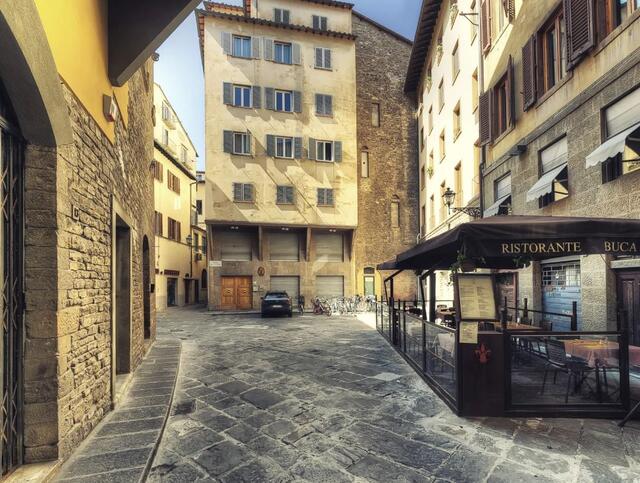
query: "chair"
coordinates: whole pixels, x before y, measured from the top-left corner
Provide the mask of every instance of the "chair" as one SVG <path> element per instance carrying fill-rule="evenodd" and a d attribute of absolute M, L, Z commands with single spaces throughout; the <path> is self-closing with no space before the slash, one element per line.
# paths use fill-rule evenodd
<path fill-rule="evenodd" d="M 539 337 L 531 338 L 531 345 L 532 345 L 531 349 L 534 354 L 542 356 L 545 354 L 543 350 L 544 339 Z M 543 331 L 548 332 L 553 332 L 553 323 L 548 321 L 542 321 L 540 326 Z M 535 348 L 534 346 L 535 343 Z"/>
<path fill-rule="evenodd" d="M 568 399 L 572 380 L 574 385 L 574 394 L 586 378 L 585 373 L 593 371 L 593 368 L 589 367 L 585 361 L 567 357 L 565 346 L 564 342 L 556 340 L 546 339 L 546 346 L 547 366 L 546 364 L 543 381 L 541 395 L 544 394 L 548 372 L 552 370 L 554 374 L 553 383 L 556 384 L 558 371 L 564 373 L 568 376 L 565 397 L 565 404 L 568 403 Z"/>

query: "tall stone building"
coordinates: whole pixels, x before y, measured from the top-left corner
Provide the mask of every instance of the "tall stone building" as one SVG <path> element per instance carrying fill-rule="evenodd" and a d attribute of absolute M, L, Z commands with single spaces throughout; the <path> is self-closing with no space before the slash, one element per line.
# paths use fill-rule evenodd
<path fill-rule="evenodd" d="M 596 8 L 585 8 L 587 2 L 542 0 L 535 2 L 516 0 L 511 2 L 483 1 L 481 22 L 485 80 L 480 101 L 480 132 L 486 155 L 483 177 L 485 216 L 512 211 L 514 215 L 575 216 L 640 218 L 640 167 L 637 161 L 640 155 L 640 4 L 631 1 L 595 2 Z M 519 273 L 519 296 L 528 298 L 530 307 L 548 312 L 570 314 L 577 303 L 580 330 L 616 329 L 617 308 L 625 308 L 631 316 L 632 344 L 640 344 L 640 313 L 637 309 L 640 296 L 640 263 L 637 252 L 630 257 L 592 256 L 550 258 Z M 568 330 L 568 318 L 552 316 L 554 330 Z"/>
<path fill-rule="evenodd" d="M 374 267 L 415 245 L 419 229 L 418 200 L 419 196 L 418 173 L 417 126 L 413 97 L 404 92 L 404 83 L 413 43 L 397 33 L 354 11 L 353 16 L 353 32 L 356 37 L 356 66 L 358 141 L 358 223 L 354 243 L 356 271 L 356 294 L 383 295 L 384 273 L 378 273 Z M 408 273 L 397 277 L 394 283 L 394 294 L 403 300 L 413 300 L 416 295 L 416 278 Z"/>
<path fill-rule="evenodd" d="M 3 209 L 0 220 L 3 257 L 1 284 L 3 324 L 0 398 L 1 458 L 3 475 L 26 463 L 66 458 L 117 401 L 117 390 L 140 361 L 150 340 L 155 337 L 154 300 L 150 291 L 153 254 L 153 180 L 150 168 L 153 157 L 152 130 L 153 80 L 151 54 L 198 1 L 124 3 L 115 1 L 52 2 L 45 0 L 14 0 L 0 3 L 0 158 L 3 182 L 0 191 Z M 161 7 L 164 15 L 148 15 Z"/>

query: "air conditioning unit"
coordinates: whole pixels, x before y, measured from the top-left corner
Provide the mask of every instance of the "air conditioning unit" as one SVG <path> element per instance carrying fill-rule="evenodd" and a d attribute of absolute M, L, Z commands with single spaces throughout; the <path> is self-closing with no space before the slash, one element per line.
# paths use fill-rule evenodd
<path fill-rule="evenodd" d="M 106 95 L 103 95 L 103 112 L 106 119 L 110 122 L 115 122 L 118 117 L 118 108 L 116 103 L 114 97 Z"/>

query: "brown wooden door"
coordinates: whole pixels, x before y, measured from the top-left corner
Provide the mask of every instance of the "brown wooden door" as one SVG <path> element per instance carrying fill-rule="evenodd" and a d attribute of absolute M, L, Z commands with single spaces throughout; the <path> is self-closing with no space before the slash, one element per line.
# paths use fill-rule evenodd
<path fill-rule="evenodd" d="M 234 310 L 238 309 L 243 310 L 247 310 L 252 308 L 252 277 L 222 277 L 221 284 L 221 308 L 227 310 L 229 309 Z"/>
<path fill-rule="evenodd" d="M 618 295 L 620 308 L 626 311 L 629 325 L 630 335 L 629 341 L 631 345 L 640 346 L 640 272 L 620 272 L 618 275 Z"/>

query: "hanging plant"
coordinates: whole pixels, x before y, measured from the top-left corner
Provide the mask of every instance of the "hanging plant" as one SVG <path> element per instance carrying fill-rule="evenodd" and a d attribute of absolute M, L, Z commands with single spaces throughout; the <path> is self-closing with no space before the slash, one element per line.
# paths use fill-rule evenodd
<path fill-rule="evenodd" d="M 522 256 L 513 259 L 514 264 L 517 269 L 520 269 L 527 268 L 531 265 L 532 261 L 530 257 Z"/>

